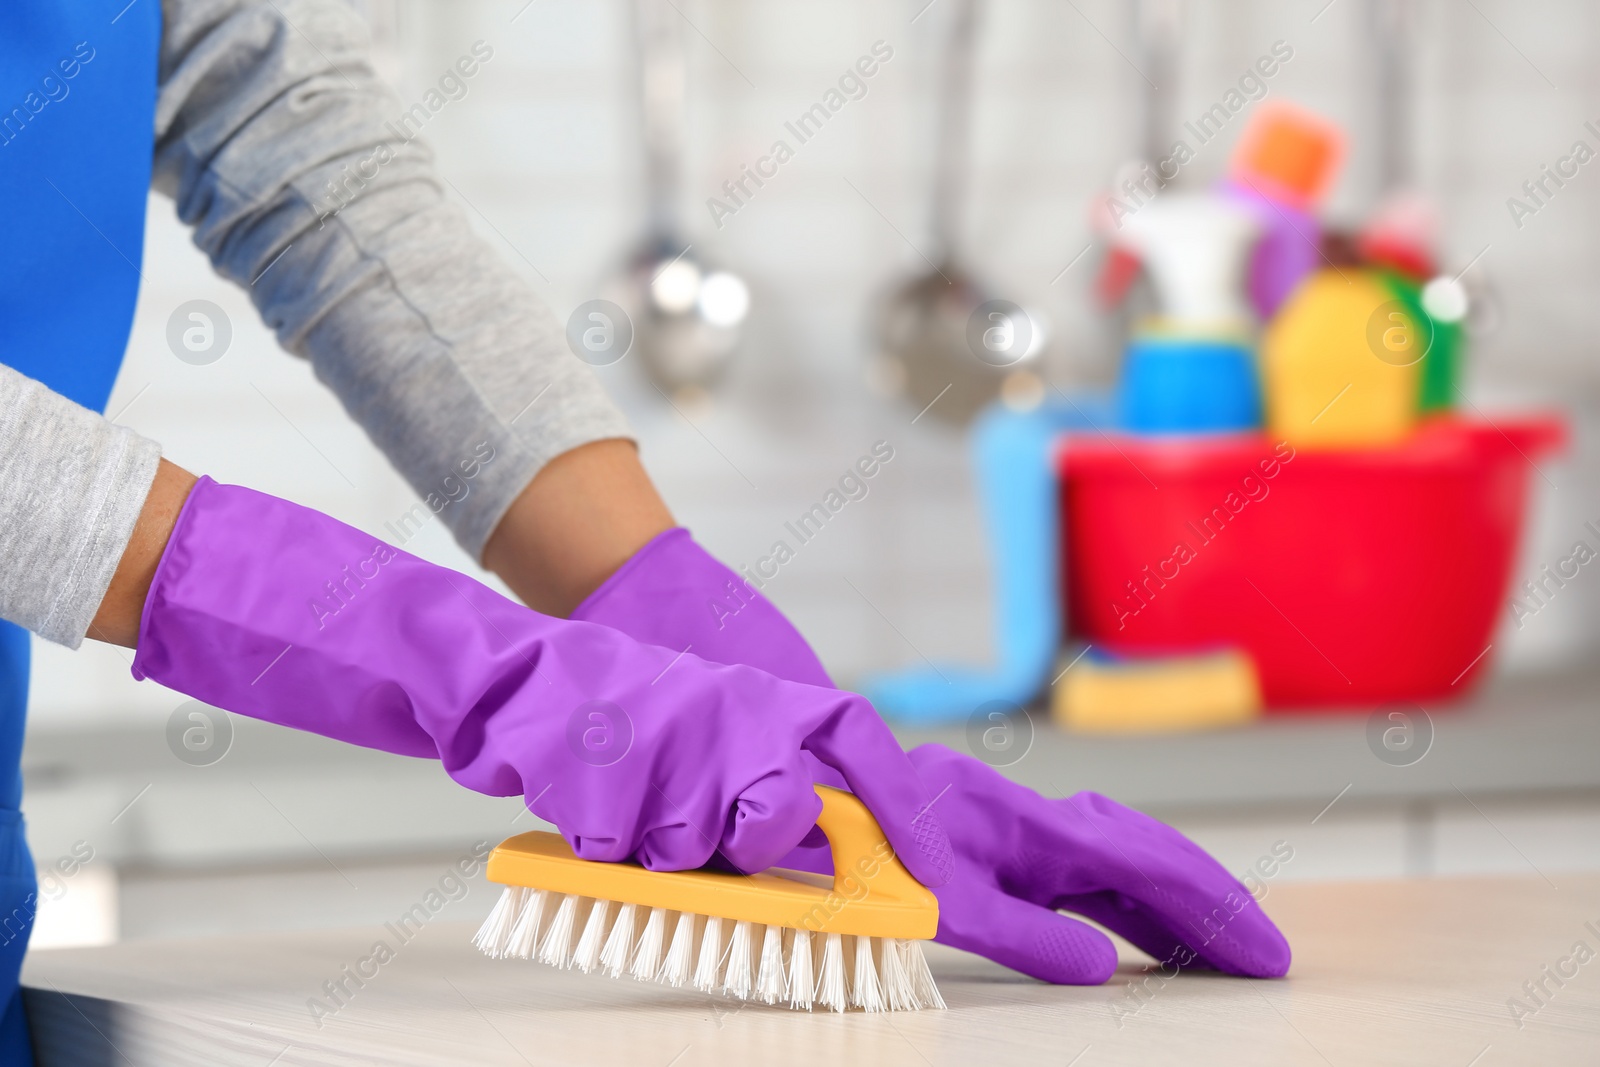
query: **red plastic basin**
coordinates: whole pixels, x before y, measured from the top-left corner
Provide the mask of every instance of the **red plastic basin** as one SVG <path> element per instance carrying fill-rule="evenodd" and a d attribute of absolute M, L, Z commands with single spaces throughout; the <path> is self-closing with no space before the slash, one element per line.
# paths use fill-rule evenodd
<path fill-rule="evenodd" d="M 1109 651 L 1148 654 L 1215 645 L 1242 647 L 1253 656 L 1269 706 L 1357 705 L 1461 695 L 1494 657 L 1490 645 L 1505 597 L 1538 458 L 1566 443 L 1566 423 L 1554 414 L 1486 422 L 1446 417 L 1427 422 L 1400 446 L 1362 451 L 1298 451 L 1259 435 L 1177 440 L 1125 436 L 1071 435 L 1059 454 L 1066 556 L 1063 573 L 1070 632 Z"/>

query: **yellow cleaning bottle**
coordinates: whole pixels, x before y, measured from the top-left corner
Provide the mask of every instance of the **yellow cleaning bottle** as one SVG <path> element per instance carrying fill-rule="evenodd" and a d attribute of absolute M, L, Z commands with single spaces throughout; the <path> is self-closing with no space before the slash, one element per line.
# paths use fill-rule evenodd
<path fill-rule="evenodd" d="M 1265 332 L 1260 352 L 1269 431 L 1298 448 L 1373 447 L 1392 443 L 1407 435 L 1417 419 L 1421 364 L 1430 340 L 1410 309 L 1371 272 L 1353 267 L 1324 269 L 1306 279 L 1280 309 Z"/>

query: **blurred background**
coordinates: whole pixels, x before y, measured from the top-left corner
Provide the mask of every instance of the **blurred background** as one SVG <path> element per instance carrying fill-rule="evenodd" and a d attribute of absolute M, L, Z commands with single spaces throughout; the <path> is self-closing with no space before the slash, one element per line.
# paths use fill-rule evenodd
<path fill-rule="evenodd" d="M 798 548 L 763 590 L 802 628 L 840 684 L 867 688 L 910 743 L 934 740 L 971 751 L 1051 796 L 1090 787 L 1176 823 L 1268 894 L 1272 880 L 1592 869 L 1600 865 L 1600 735 L 1593 708 L 1600 580 L 1573 560 L 1575 541 L 1600 549 L 1597 327 L 1599 172 L 1574 144 L 1600 150 L 1599 11 L 1579 2 L 1213 1 L 863 0 L 851 2 L 367 0 L 375 61 L 406 107 L 425 98 L 463 55 L 490 53 L 425 126 L 450 198 L 562 320 L 596 298 L 628 307 L 639 335 L 627 358 L 595 370 L 635 426 L 645 462 L 679 519 L 729 565 L 755 567 L 781 539 Z M 36 946 L 383 920 L 408 908 L 473 844 L 537 826 L 518 801 L 467 794 L 432 764 L 350 749 L 204 709 L 130 674 L 123 649 L 37 645 L 25 771 L 31 839 L 44 879 Z M 153 197 L 134 340 L 108 411 L 189 468 L 297 500 L 383 537 L 418 501 L 303 363 L 279 350 L 242 293 L 214 277 L 165 198 Z M 1319 353 L 1336 312 L 1263 303 L 1245 279 L 1262 233 L 1302 244 L 1300 275 L 1386 284 L 1407 328 L 1454 347 L 1445 400 L 1418 411 L 1418 361 L 1362 353 L 1362 389 L 1295 423 L 1289 412 Z M 1164 561 L 1183 514 L 1197 522 L 1281 440 L 1302 441 L 1263 498 L 1232 514 L 1282 556 L 1230 563 L 1274 609 L 1252 620 L 1196 569 L 1130 598 L 1151 629 L 1120 636 L 1109 595 L 1079 605 L 1079 589 L 1118 589 Z M 1164 360 L 1189 342 L 1261 361 L 1230 424 L 1195 425 Z M 1375 594 L 1355 541 L 1314 538 L 1321 477 L 1357 527 L 1391 529 L 1389 569 L 1420 584 Z M 206 364 L 175 357 L 168 329 L 191 301 L 209 301 L 232 333 L 225 352 Z M 802 546 L 787 529 L 885 444 L 893 457 Z M 430 520 L 406 549 L 492 581 Z M 1324 683 L 1377 643 L 1394 669 L 1345 679 L 1356 699 Z M 1453 473 L 1430 520 L 1413 506 L 1438 454 Z M 1209 289 L 1235 324 L 1180 321 Z M 691 336 L 660 317 L 687 300 L 711 327 Z M 480 885 L 450 906 L 462 920 L 486 912 L 493 896 Z M 1167 488 L 1205 461 L 1223 463 L 1222 480 Z M 960 351 L 975 319 L 1005 343 Z M 1339 611 L 1302 616 L 1282 605 L 1322 595 Z M 1259 645 L 1305 641 L 1275 665 Z M 1126 547 L 1158 527 L 1162 554 Z M 1150 379 L 1129 383 L 1135 347 Z M 1196 706 L 1162 715 L 1175 692 Z"/>

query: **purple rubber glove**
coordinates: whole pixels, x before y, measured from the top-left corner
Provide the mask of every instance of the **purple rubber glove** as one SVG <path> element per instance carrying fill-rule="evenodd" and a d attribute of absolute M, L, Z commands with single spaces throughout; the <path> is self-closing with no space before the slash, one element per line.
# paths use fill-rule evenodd
<path fill-rule="evenodd" d="M 146 600 L 133 672 L 228 710 L 388 752 L 439 758 L 455 781 L 489 795 L 524 795 L 531 811 L 556 825 L 581 858 L 610 861 L 631 858 L 658 871 L 700 867 L 718 851 L 729 864 L 748 871 L 770 867 L 810 833 L 820 808 L 803 752 L 836 768 L 874 813 L 907 869 L 930 887 L 948 880 L 951 851 L 914 769 L 865 699 L 642 644 L 610 628 L 540 615 L 459 574 L 418 559 L 319 513 L 260 493 L 201 478 L 179 516 Z"/>
<path fill-rule="evenodd" d="M 1084 792 L 1053 801 L 1008 779 L 981 761 L 932 743 L 910 753 L 957 851 L 957 870 L 949 884 L 935 890 L 941 905 L 938 941 L 982 955 L 1037 978 L 1057 983 L 1092 984 L 1106 981 L 1116 968 L 1116 950 L 1104 933 L 1055 911 L 1070 911 L 1106 926 L 1161 962 L 1183 969 L 1205 968 L 1248 977 L 1279 977 L 1289 970 L 1289 945 L 1249 892 L 1210 855 L 1173 828 L 1096 793 Z"/>
<path fill-rule="evenodd" d="M 785 616 L 759 591 L 700 547 L 686 528 L 675 528 L 658 535 L 642 548 L 575 609 L 570 617 L 622 630 L 637 641 L 683 651 L 686 647 L 711 662 L 747 665 L 795 682 L 831 688 L 834 684 L 817 656 Z"/>
<path fill-rule="evenodd" d="M 833 682 L 811 648 L 787 619 L 765 596 L 701 548 L 686 528 L 675 528 L 653 538 L 572 612 L 571 618 L 612 627 L 643 643 L 694 654 L 710 662 L 752 666 L 784 679 L 832 689 Z M 831 852 L 826 837 L 818 829 L 776 865 L 831 875 Z M 805 752 L 804 759 L 816 783 L 849 789 L 838 771 Z"/>
<path fill-rule="evenodd" d="M 1095 984 L 1108 980 L 1116 965 L 1115 949 L 1104 933 L 1054 910 L 1069 910 L 1100 922 L 1164 963 L 1183 969 L 1205 967 L 1252 977 L 1276 977 L 1288 971 L 1289 945 L 1243 886 L 1203 850 L 1172 828 L 1092 792 L 1052 801 L 1007 779 L 982 762 L 937 745 L 925 745 L 910 754 L 955 849 L 956 869 L 949 883 L 935 890 L 941 909 L 937 941 L 986 956 L 1031 976 L 1056 983 Z M 819 685 L 832 684 L 802 636 L 768 600 L 698 546 L 686 530 L 676 529 L 654 539 L 578 608 L 573 617 L 604 623 L 645 642 L 719 662 L 753 664 L 773 673 Z M 802 848 L 784 859 L 781 865 L 831 874 L 826 849 Z"/>

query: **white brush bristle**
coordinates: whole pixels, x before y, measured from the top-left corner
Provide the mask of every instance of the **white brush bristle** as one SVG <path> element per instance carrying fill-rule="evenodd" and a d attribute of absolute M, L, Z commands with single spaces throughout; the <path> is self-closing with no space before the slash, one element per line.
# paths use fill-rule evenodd
<path fill-rule="evenodd" d="M 882 987 L 887 1009 L 891 1011 L 914 1010 L 917 1006 L 910 977 L 904 962 L 904 955 L 900 942 L 891 940 L 880 943 Z"/>
<path fill-rule="evenodd" d="M 661 968 L 665 943 L 667 909 L 652 908 L 636 948 L 634 959 L 629 974 L 637 980 L 646 981 L 655 980 Z"/>
<path fill-rule="evenodd" d="M 698 957 L 692 982 L 695 989 L 708 993 L 716 991 L 722 959 L 722 931 L 723 919 L 719 916 L 706 916 Z"/>
<path fill-rule="evenodd" d="M 873 951 L 873 943 L 875 939 L 857 936 L 853 938 L 855 945 L 855 962 L 851 985 L 851 1005 L 868 1012 L 877 1012 L 888 1010 L 879 979 Z"/>
<path fill-rule="evenodd" d="M 815 989 L 812 946 L 813 940 L 811 931 L 798 929 L 793 932 L 788 973 L 789 997 L 791 1009 L 812 1011 Z"/>
<path fill-rule="evenodd" d="M 634 942 L 634 934 L 637 906 L 631 903 L 623 903 L 601 952 L 599 963 L 609 977 L 621 977 L 627 969 Z"/>
<path fill-rule="evenodd" d="M 819 946 L 812 931 L 656 908 L 515 886 L 507 888 L 474 938 L 474 944 L 491 957 L 536 958 L 544 964 L 684 987 L 803 1010 L 905 1011 L 944 1007 L 918 941 L 823 934 Z"/>
<path fill-rule="evenodd" d="M 783 942 L 783 927 L 769 925 L 764 928 L 761 946 L 755 990 L 755 996 L 766 1004 L 776 1004 L 787 996 Z"/>
<path fill-rule="evenodd" d="M 843 1012 L 847 1007 L 847 989 L 842 938 L 840 934 L 827 934 L 824 938 L 824 945 L 821 962 L 821 971 L 816 990 L 816 1000 L 826 1009 Z"/>
<path fill-rule="evenodd" d="M 724 992 L 739 999 L 749 999 L 753 989 L 752 968 L 755 935 L 752 922 L 740 921 L 735 923 L 733 935 L 730 942 L 722 988 Z"/>
<path fill-rule="evenodd" d="M 676 923 L 672 940 L 661 970 L 656 979 L 680 989 L 689 982 L 693 976 L 697 941 L 695 915 L 688 912 L 681 912 Z"/>
<path fill-rule="evenodd" d="M 605 935 L 607 931 L 612 902 L 604 899 L 595 899 L 573 955 L 572 965 L 586 973 L 598 968 Z"/>
<path fill-rule="evenodd" d="M 537 952 L 539 930 L 552 895 L 546 891 L 534 890 L 522 899 L 522 912 L 516 918 L 503 954 L 510 957 L 525 959 L 532 958 Z"/>
<path fill-rule="evenodd" d="M 512 887 L 506 888 L 472 941 L 474 945 L 491 957 L 499 957 L 505 954 L 505 948 L 515 926 L 524 895 L 532 891 L 522 887 Z"/>
<path fill-rule="evenodd" d="M 919 1009 L 926 1008 L 946 1009 L 946 1005 L 938 989 L 919 942 L 911 940 L 898 940 L 894 943 L 901 956 L 901 962 L 910 980 L 910 994 Z"/>
<path fill-rule="evenodd" d="M 564 894 L 558 906 L 549 929 L 544 936 L 539 952 L 539 962 L 565 969 L 572 961 L 571 948 L 580 897 Z"/>

